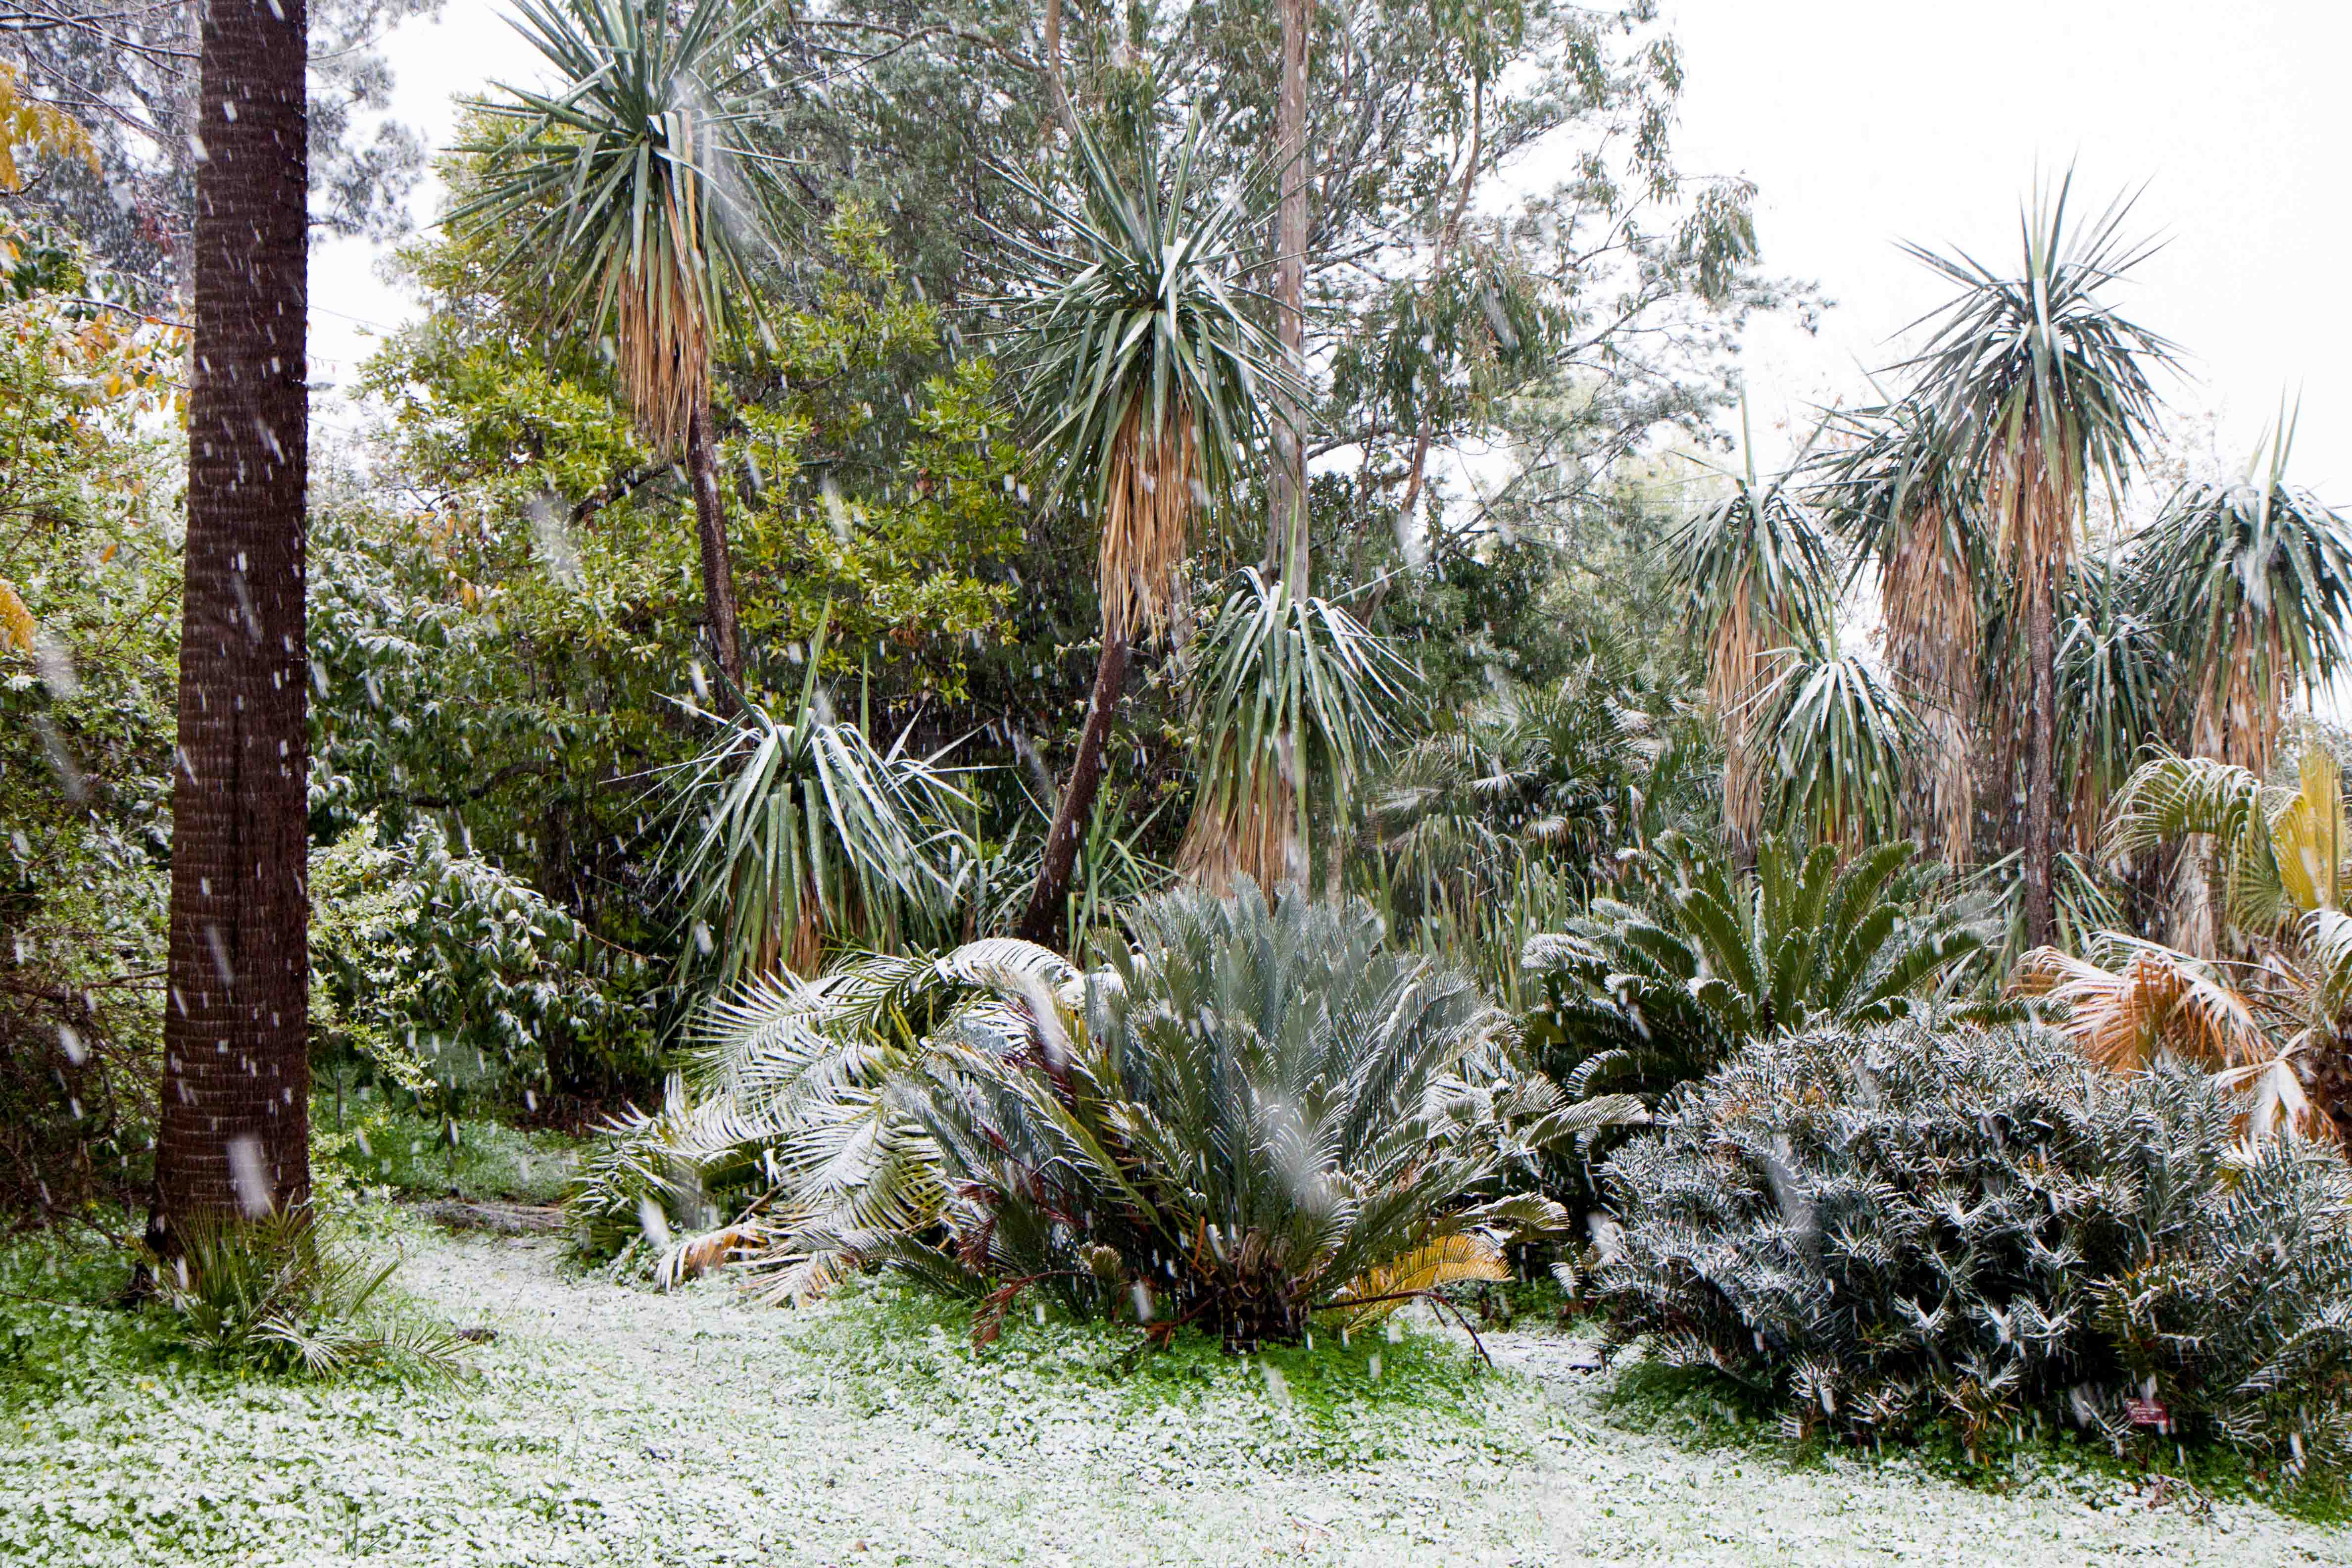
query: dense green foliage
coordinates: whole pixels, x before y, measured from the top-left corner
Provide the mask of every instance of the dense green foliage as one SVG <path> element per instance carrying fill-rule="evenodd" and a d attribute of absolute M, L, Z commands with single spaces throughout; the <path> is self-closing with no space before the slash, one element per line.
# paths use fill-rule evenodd
<path fill-rule="evenodd" d="M 1822 1028 L 1761 1040 L 1669 1109 L 1654 1135 L 1625 1146 L 1601 1173 L 1619 1226 L 1603 1236 L 1592 1292 L 1620 1345 L 1639 1338 L 1667 1362 L 1717 1370 L 1772 1405 L 1790 1430 L 1895 1437 L 1949 1423 L 1974 1443 L 2032 1422 L 2092 1427 L 2119 1449 L 2180 1437 L 2242 1446 L 2288 1468 L 2340 1468 L 2352 1447 L 2352 1182 L 2335 1155 L 2273 1142 L 2241 1150 L 2234 1098 L 2207 1079 L 2173 1068 L 2114 1078 L 2039 1027 L 1938 1030 L 1913 1022 L 1855 1029 Z"/>

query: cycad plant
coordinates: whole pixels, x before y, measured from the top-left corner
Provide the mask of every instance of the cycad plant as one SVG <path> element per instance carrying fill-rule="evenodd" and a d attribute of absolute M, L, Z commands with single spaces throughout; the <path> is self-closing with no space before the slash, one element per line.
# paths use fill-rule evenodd
<path fill-rule="evenodd" d="M 1758 479 L 1750 440 L 1744 474 L 1734 479 L 1730 492 L 1685 522 L 1664 542 L 1675 574 L 1686 587 L 1685 624 L 1706 641 L 1706 692 L 1724 733 L 1724 815 L 1736 847 L 1745 853 L 1762 834 L 1765 810 L 1759 710 L 1778 668 L 1778 652 L 1822 629 L 1835 572 L 1823 535 L 1800 493 L 1779 476 L 1768 483 Z"/>
<path fill-rule="evenodd" d="M 1246 883 L 1230 900 L 1187 889 L 1131 911 L 1137 946 L 1089 987 L 1084 1010 L 1040 1020 L 1028 1046 L 1011 1055 L 951 1038 L 940 1041 L 890 1092 L 928 1133 L 951 1198 L 940 1242 L 901 1241 L 881 1255 L 924 1283 L 981 1302 L 984 1332 L 1023 1291 L 1038 1290 L 1076 1314 L 1215 1333 L 1231 1348 L 1301 1338 L 1323 1314 L 1339 1328 L 1452 1279 L 1503 1278 L 1502 1244 L 1556 1227 L 1559 1210 L 1542 1198 L 1498 1195 L 1513 1151 L 1566 1137 L 1631 1110 L 1621 1102 L 1569 1110 L 1540 1086 L 1502 1083 L 1510 1024 L 1464 979 L 1386 945 L 1381 923 L 1367 905 L 1287 899 L 1276 908 Z"/>
<path fill-rule="evenodd" d="M 1841 868 L 1835 847 L 1822 844 L 1805 854 L 1775 836 L 1759 842 L 1752 872 L 1736 875 L 1720 856 L 1688 840 L 1675 839 L 1653 856 L 1649 872 L 1661 886 L 1654 911 L 1605 899 L 1563 932 L 1538 936 L 1528 944 L 1525 965 L 1545 977 L 1546 999 L 1526 1024 L 1532 1059 L 1573 1095 L 1632 1092 L 1653 1103 L 1680 1083 L 1704 1076 L 1749 1041 L 1822 1024 L 1855 1025 L 1907 1016 L 1956 992 L 1982 952 L 1980 935 L 1927 900 L 1908 843 L 1884 844 Z"/>
<path fill-rule="evenodd" d="M 2186 483 L 2169 499 L 2156 523 L 2134 543 L 2134 563 L 2161 619 L 2179 645 L 2181 663 L 2195 675 L 2187 729 L 2189 751 L 2266 774 L 2275 753 L 2284 713 L 2294 696 L 2316 689 L 2344 667 L 2344 637 L 2352 626 L 2352 531 L 2343 518 L 2284 479 L 2294 422 L 2283 416 L 2240 481 Z"/>
<path fill-rule="evenodd" d="M 908 934 L 929 941 L 945 931 L 955 896 L 944 865 L 953 838 L 952 807 L 966 803 L 940 756 L 910 753 L 904 734 L 887 750 L 877 748 L 859 726 L 835 720 L 819 681 L 825 636 L 819 626 L 795 706 L 781 717 L 754 705 L 726 723 L 719 739 L 677 774 L 677 827 L 673 836 L 690 939 L 681 949 L 681 964 L 725 992 L 741 976 L 769 974 L 782 965 L 803 976 L 815 973 L 825 941 L 852 935 L 876 946 L 894 946 Z"/>
<path fill-rule="evenodd" d="M 779 158 L 759 146 L 755 129 L 768 117 L 741 44 L 761 10 L 705 0 L 685 10 L 633 0 L 516 0 L 517 27 L 559 79 L 549 93 L 505 87 L 503 97 L 474 105 L 507 133 L 456 150 L 484 161 L 484 184 L 444 218 L 453 231 L 483 234 L 517 297 L 555 331 L 608 336 L 617 381 L 643 439 L 660 455 L 683 449 L 697 507 L 709 637 L 726 679 L 740 689 L 742 664 L 710 392 L 711 365 L 740 314 L 758 310 L 750 263 L 768 217 L 762 206 Z"/>
<path fill-rule="evenodd" d="M 2167 342 L 2116 312 L 2105 292 L 2149 253 L 2123 234 L 2131 203 L 2120 199 L 2087 226 L 2070 222 L 2071 175 L 2020 219 L 2023 255 L 2017 274 L 2006 277 L 1961 254 L 1948 258 L 1915 246 L 1906 248 L 1960 291 L 1941 312 L 1927 345 L 1910 364 L 1917 396 L 1930 408 L 1927 468 L 1968 477 L 1981 487 L 1980 508 L 2007 596 L 2006 626 L 2021 641 L 2027 677 L 2024 867 L 2030 939 L 2044 942 L 2053 924 L 2059 801 L 2057 627 L 2061 595 L 2077 552 L 2093 479 L 2118 492 L 2154 436 L 2158 405 L 2150 372 L 2171 358 Z"/>
<path fill-rule="evenodd" d="M 1343 606 L 1305 594 L 1290 575 L 1268 584 L 1255 568 L 1245 568 L 1196 656 L 1200 666 L 1192 681 L 1200 763 L 1193 813 L 1176 861 L 1179 871 L 1222 895 L 1244 877 L 1268 889 L 1310 881 L 1309 831 L 1318 809 L 1336 844 L 1327 854 L 1326 874 L 1336 876 L 1352 815 L 1357 783 L 1391 729 L 1386 715 L 1412 673 L 1384 642 L 1364 629 Z"/>
<path fill-rule="evenodd" d="M 1237 279 L 1252 260 L 1255 180 L 1220 196 L 1194 184 L 1203 130 L 1196 123 L 1164 185 L 1151 137 L 1135 139 L 1136 180 L 1124 180 L 1108 153 L 1081 123 L 1071 126 L 1079 195 L 1067 202 L 1010 173 L 1006 177 L 1060 227 L 1072 247 L 1066 255 L 1007 232 L 999 237 L 1035 275 L 1033 288 L 1003 304 L 1013 322 L 1006 347 L 1021 373 L 1021 403 L 1056 502 L 1083 501 L 1098 515 L 1102 646 L 1085 728 L 1052 825 L 1022 931 L 1035 942 L 1060 940 L 1066 895 L 1081 835 L 1100 782 L 1108 728 L 1124 683 L 1130 643 L 1165 631 L 1182 586 L 1181 570 L 1195 515 L 1230 503 L 1265 428 L 1265 399 L 1291 383 L 1276 344 L 1249 309 Z"/>

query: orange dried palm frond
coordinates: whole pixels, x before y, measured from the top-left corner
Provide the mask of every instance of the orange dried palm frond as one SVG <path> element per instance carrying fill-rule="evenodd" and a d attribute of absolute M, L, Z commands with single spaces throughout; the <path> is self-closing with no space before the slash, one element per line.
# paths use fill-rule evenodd
<path fill-rule="evenodd" d="M 1097 560 L 1105 636 L 1131 641 L 1147 631 L 1160 637 L 1179 605 L 1182 586 L 1181 567 L 1202 486 L 1192 407 L 1181 397 L 1172 401 L 1149 424 L 1150 399 L 1139 395 L 1131 403 L 1113 444 Z"/>
<path fill-rule="evenodd" d="M 2271 1058 L 2275 1053 L 2255 1017 L 2253 1002 L 2200 961 L 2170 949 L 2135 939 L 2113 938 L 2112 942 L 2130 954 L 2127 963 L 2113 970 L 2054 948 L 2038 948 L 2023 955 L 2011 985 L 2015 993 L 2043 997 L 2063 1011 L 2057 1026 L 2092 1059 L 2116 1070 L 2140 1068 L 2166 1050 L 2214 1068 L 2237 1068 Z"/>

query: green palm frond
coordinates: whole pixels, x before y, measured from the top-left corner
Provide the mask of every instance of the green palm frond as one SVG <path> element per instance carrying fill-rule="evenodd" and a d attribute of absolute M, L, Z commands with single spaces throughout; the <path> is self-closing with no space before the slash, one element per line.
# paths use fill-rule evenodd
<path fill-rule="evenodd" d="M 646 438 L 658 451 L 675 449 L 708 377 L 709 360 L 735 308 L 758 312 L 751 267 L 782 157 L 761 147 L 759 130 L 772 112 L 749 88 L 757 79 L 742 47 L 761 9 L 704 0 L 684 12 L 629 0 L 515 0 L 515 26 L 563 85 L 551 93 L 505 87 L 500 97 L 470 104 L 507 133 L 455 149 L 485 162 L 483 186 L 444 217 L 454 232 L 483 234 L 496 247 L 496 268 L 527 287 L 551 325 L 612 331 L 620 384 Z"/>
<path fill-rule="evenodd" d="M 1375 749 L 1391 731 L 1386 715 L 1415 674 L 1382 640 L 1368 631 L 1340 605 L 1301 594 L 1286 577 L 1270 585 L 1251 567 L 1229 596 L 1202 647 L 1193 703 L 1201 779 L 1192 820 L 1178 857 L 1179 869 L 1222 892 L 1243 876 L 1269 888 L 1306 880 L 1310 821 L 1320 805 L 1339 835 L 1347 832 L 1358 784 Z"/>
<path fill-rule="evenodd" d="M 709 973 L 722 992 L 742 975 L 768 973 L 781 963 L 801 973 L 814 973 L 825 939 L 849 933 L 883 946 L 942 931 L 952 910 L 952 889 L 940 862 L 944 845 L 955 838 L 951 807 L 969 805 L 939 756 L 917 756 L 905 750 L 905 737 L 881 751 L 856 726 L 833 720 L 817 679 L 824 641 L 820 626 L 795 708 L 782 717 L 753 707 L 727 725 L 721 738 L 677 774 L 680 825 L 672 836 L 692 939 L 681 951 L 681 970 Z"/>
<path fill-rule="evenodd" d="M 1139 179 L 1123 180 L 1108 153 L 1083 125 L 1073 131 L 1082 199 L 1068 203 L 1009 168 L 1001 174 L 1070 237 L 1072 254 L 1049 249 L 1008 230 L 995 236 L 1038 279 L 1031 289 L 991 304 L 1008 317 L 1007 355 L 1020 371 L 1022 405 L 1049 476 L 1048 498 L 1083 497 L 1101 517 L 1100 580 L 1106 631 L 1123 638 L 1164 626 L 1194 512 L 1225 504 L 1247 474 L 1251 453 L 1265 436 L 1266 399 L 1307 397 L 1272 336 L 1256 318 L 1239 279 L 1255 262 L 1252 226 L 1266 181 L 1255 177 L 1221 194 L 1207 189 L 1198 160 L 1210 129 L 1196 121 L 1164 184 L 1152 139 L 1140 139 Z"/>

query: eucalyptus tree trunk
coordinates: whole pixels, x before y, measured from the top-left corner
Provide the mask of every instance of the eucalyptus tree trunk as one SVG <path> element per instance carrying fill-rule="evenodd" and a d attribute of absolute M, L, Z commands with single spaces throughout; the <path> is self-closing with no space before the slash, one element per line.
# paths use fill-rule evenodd
<path fill-rule="evenodd" d="M 1283 161 L 1276 228 L 1275 288 L 1277 337 L 1284 360 L 1304 382 L 1304 257 L 1308 239 L 1308 194 L 1305 156 L 1306 81 L 1312 0 L 1281 0 L 1282 69 L 1276 109 L 1277 156 Z M 1280 398 L 1276 414 L 1268 490 L 1270 510 L 1265 573 L 1269 581 L 1288 578 L 1301 594 L 1307 590 L 1309 568 L 1306 509 L 1307 478 L 1302 410 L 1286 395 Z"/>
<path fill-rule="evenodd" d="M 723 498 L 718 469 L 717 439 L 708 391 L 699 395 L 688 423 L 685 453 L 696 506 L 708 637 L 724 679 L 715 683 L 718 711 L 730 715 L 737 711 L 744 671 L 738 625 L 738 612 Z"/>
<path fill-rule="evenodd" d="M 1125 680 L 1129 650 L 1127 640 L 1106 630 L 1079 745 L 1045 843 L 1038 879 L 1016 931 L 1023 939 L 1059 950 L 1066 940 L 1066 906 L 1079 842 L 1091 815 L 1103 773 L 1108 737 Z"/>
<path fill-rule="evenodd" d="M 189 1221 L 206 1215 L 254 1215 L 302 1204 L 309 1192 L 305 568 L 307 229 L 305 0 L 208 0 L 202 21 L 188 484 L 164 1042 L 152 1235 L 169 1251 Z"/>

